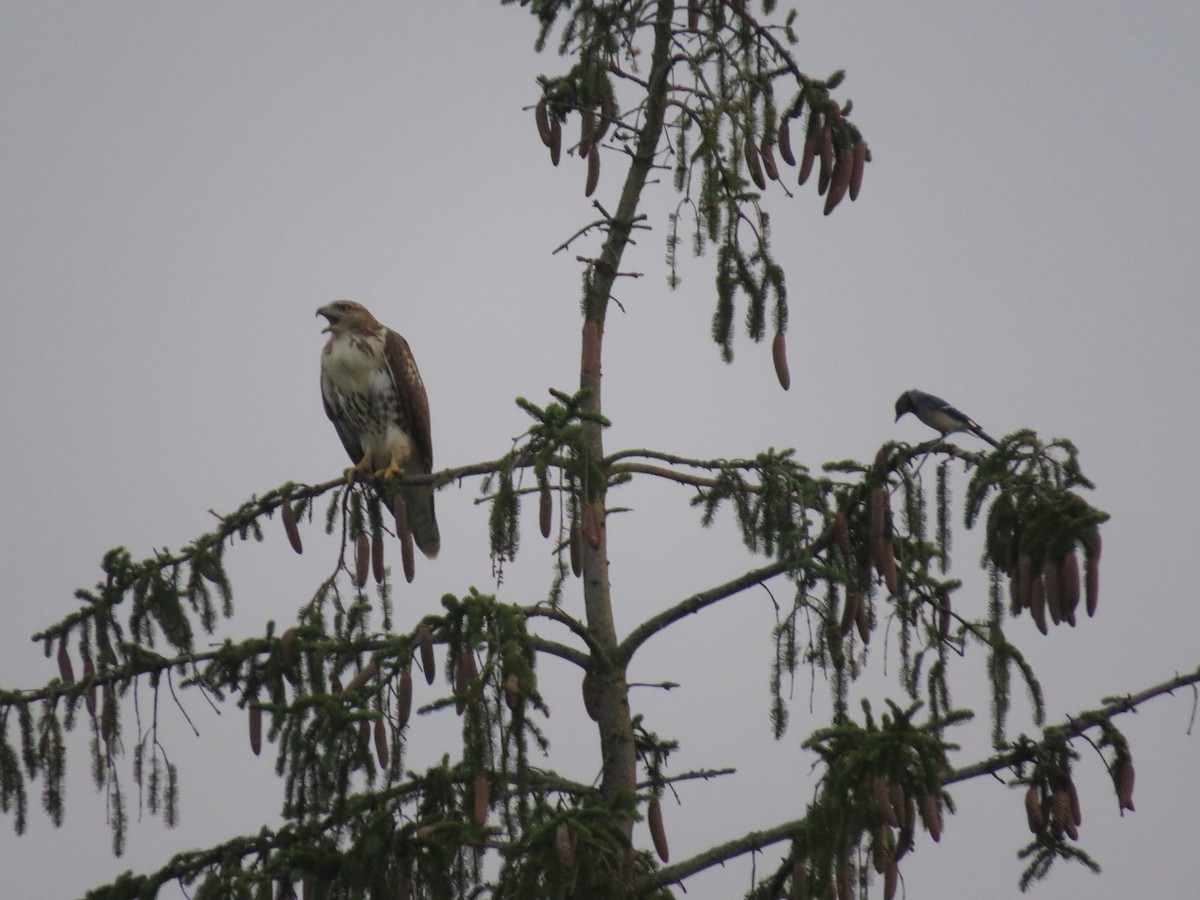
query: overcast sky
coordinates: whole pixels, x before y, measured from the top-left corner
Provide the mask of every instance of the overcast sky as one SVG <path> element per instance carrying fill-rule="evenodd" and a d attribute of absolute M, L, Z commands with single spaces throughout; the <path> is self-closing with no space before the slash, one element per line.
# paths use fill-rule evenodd
<path fill-rule="evenodd" d="M 410 340 L 430 394 L 438 466 L 496 458 L 526 426 L 512 399 L 578 382 L 578 254 L 550 252 L 592 217 L 577 159 L 551 168 L 528 113 L 538 72 L 563 70 L 560 59 L 533 55 L 534 23 L 526 11 L 485 3 L 232 4 L 6 3 L 0 22 L 0 294 L 3 298 L 0 564 L 5 592 L 0 685 L 34 688 L 56 674 L 29 635 L 72 611 L 74 589 L 96 582 L 102 553 L 121 544 L 136 556 L 185 544 L 254 492 L 334 477 L 347 462 L 318 397 L 319 304 L 357 298 Z M 766 193 L 792 299 L 790 393 L 775 385 L 768 348 L 739 337 L 729 366 L 708 338 L 713 302 L 711 259 L 688 265 L 680 291 L 664 284 L 662 212 L 673 202 L 666 184 L 652 192 L 655 224 L 626 262 L 647 277 L 621 283 L 605 346 L 607 445 L 730 457 L 786 446 L 815 468 L 827 459 L 870 458 L 883 440 L 928 437 L 913 418 L 892 424 L 895 396 L 913 385 L 945 396 L 998 436 L 1024 426 L 1076 441 L 1107 524 L 1100 615 L 1042 638 L 1025 617 L 1011 628 L 1044 681 L 1051 721 L 1197 666 L 1200 620 L 1193 579 L 1200 491 L 1197 475 L 1200 185 L 1200 6 L 1194 3 L 845 3 L 802 6 L 798 60 L 815 77 L 839 68 L 874 157 L 860 199 L 825 218 L 811 186 L 790 200 L 775 185 Z M 758 589 L 647 644 L 630 677 L 683 685 L 668 695 L 640 689 L 633 698 L 652 730 L 685 742 L 672 768 L 738 766 L 736 779 L 687 785 L 665 810 L 674 858 L 801 813 L 813 784 L 800 741 L 825 718 L 826 684 L 797 680 L 791 731 L 776 744 L 767 720 L 772 601 Z M 89 786 L 86 732 L 71 735 L 67 826 L 56 831 L 36 806 L 24 839 L 0 828 L 0 868 L 8 897 L 70 897 L 127 869 L 154 869 L 172 855 L 278 821 L 273 749 L 250 755 L 242 712 L 186 700 L 198 740 L 166 701 L 159 709 L 182 780 L 182 825 L 170 833 L 147 814 L 122 860 L 110 856 L 102 799 Z M 1120 817 L 1100 759 L 1081 741 L 1082 846 L 1105 867 L 1100 880 L 1078 867 L 1059 867 L 1040 897 L 1192 896 L 1199 744 L 1187 734 L 1195 696 L 1188 692 L 1121 719 L 1137 763 L 1136 813 Z M 702 533 L 681 487 L 644 485 L 612 498 L 635 511 L 609 524 L 618 629 L 752 565 L 726 524 Z M 1026 833 L 1020 796 L 993 780 L 954 787 L 958 807 L 938 848 L 923 839 L 902 867 L 909 896 L 1013 897 Z M 298 558 L 275 525 L 264 543 L 229 552 L 238 616 L 219 636 L 260 633 L 270 618 L 285 626 L 335 562 L 336 544 L 311 525 Z M 398 593 L 398 627 L 407 628 L 447 591 L 494 590 L 476 481 L 438 495 L 444 551 Z M 580 726 L 574 673 L 548 662 L 555 768 L 588 782 L 597 768 L 593 734 Z M 523 555 L 498 592 L 504 600 L 535 602 L 550 582 L 548 545 L 527 528 Z M 981 650 L 958 662 L 962 681 L 954 700 L 981 713 L 977 729 L 960 733 L 966 764 L 989 749 Z M 424 766 L 452 747 L 456 722 L 440 715 L 413 727 L 411 763 Z M 690 884 L 690 898 L 738 896 L 749 884 L 749 865 L 736 864 Z M 984 610 L 975 541 L 959 538 L 960 609 Z M 607 158 L 596 198 L 613 207 L 621 173 Z M 872 647 L 871 667 L 895 675 L 896 656 Z M 579 583 L 569 584 L 566 606 L 581 612 Z M 870 696 L 898 695 L 879 678 Z"/>

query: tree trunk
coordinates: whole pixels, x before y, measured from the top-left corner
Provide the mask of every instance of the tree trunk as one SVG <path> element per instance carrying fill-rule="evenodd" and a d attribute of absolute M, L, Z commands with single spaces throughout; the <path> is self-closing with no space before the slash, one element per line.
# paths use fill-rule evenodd
<path fill-rule="evenodd" d="M 608 568 L 605 504 L 607 484 L 599 484 L 591 500 L 596 544 L 584 539 L 584 596 L 587 622 L 598 649 L 592 661 L 591 683 L 594 693 L 602 755 L 602 795 L 611 802 L 634 796 L 637 783 L 637 765 L 625 667 L 617 655 L 618 640 L 613 614 Z M 602 411 L 600 360 L 607 306 L 625 248 L 629 242 L 642 193 L 653 164 L 662 133 L 670 66 L 669 43 L 673 2 L 660 0 L 656 15 L 655 40 L 644 121 L 615 215 L 609 223 L 609 234 L 594 265 L 586 298 L 581 370 L 581 387 L 589 391 L 583 408 L 596 414 Z M 584 422 L 584 442 L 592 460 L 604 459 L 603 428 L 596 422 Z M 628 837 L 632 832 L 632 819 L 625 816 L 619 825 Z"/>

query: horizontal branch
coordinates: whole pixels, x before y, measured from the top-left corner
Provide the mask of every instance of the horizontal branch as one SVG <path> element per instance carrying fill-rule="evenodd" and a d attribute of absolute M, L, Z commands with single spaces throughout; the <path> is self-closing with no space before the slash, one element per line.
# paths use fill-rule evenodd
<path fill-rule="evenodd" d="M 645 620 L 630 632 L 618 647 L 619 659 L 626 665 L 639 647 L 648 639 L 677 621 L 784 572 L 790 567 L 788 562 L 776 561 L 749 571 L 725 583 L 693 595 L 656 615 Z"/>
<path fill-rule="evenodd" d="M 525 609 L 526 618 L 546 618 L 564 625 L 589 647 L 590 654 L 575 649 L 558 645 L 562 651 L 554 654 L 573 663 L 586 670 L 590 666 L 591 657 L 600 651 L 586 625 L 559 608 L 545 605 L 539 605 Z"/>
<path fill-rule="evenodd" d="M 569 646 L 534 635 L 530 635 L 530 643 L 537 650 L 560 658 L 576 665 L 586 671 L 590 666 L 590 655 Z"/>
<path fill-rule="evenodd" d="M 614 465 L 609 471 L 613 474 L 644 474 L 653 475 L 685 485 L 710 488 L 716 487 L 717 483 L 716 479 L 679 472 L 675 470 L 660 466 L 656 466 L 646 463 L 626 462 Z M 756 490 L 758 486 L 751 486 L 750 490 Z"/>
<path fill-rule="evenodd" d="M 244 537 L 244 531 L 261 516 L 272 514 L 286 503 L 314 499 L 347 484 L 343 476 L 310 485 L 289 482 L 246 504 L 234 512 L 218 516 L 220 524 L 216 530 L 202 535 L 177 553 L 159 553 L 136 565 L 134 574 L 123 582 L 112 586 L 118 596 L 114 601 L 101 604 L 93 603 L 77 610 L 58 622 L 32 635 L 32 641 L 47 641 L 64 638 L 74 628 L 96 617 L 101 610 L 107 612 L 124 601 L 124 592 L 141 578 L 193 560 L 208 553 L 210 549 L 239 534 Z M 466 477 L 490 474 L 507 467 L 522 468 L 530 466 L 531 462 L 519 458 L 514 461 L 499 459 L 447 468 L 431 474 L 411 474 L 395 478 L 397 484 L 418 485 L 432 484 L 440 487 Z"/>
<path fill-rule="evenodd" d="M 743 459 L 719 459 L 707 460 L 686 457 L 648 449 L 642 448 L 618 451 L 608 456 L 605 461 L 612 469 L 618 469 L 618 464 L 625 460 L 640 458 L 654 460 L 676 466 L 686 466 L 690 468 L 713 471 L 730 468 L 749 470 L 757 468 L 757 462 Z"/>
<path fill-rule="evenodd" d="M 46 702 L 54 703 L 67 696 L 78 696 L 90 688 L 96 688 L 174 669 L 184 670 L 233 653 L 242 661 L 255 657 L 267 657 L 278 649 L 279 638 L 252 637 L 235 644 L 227 642 L 206 651 L 189 651 L 168 657 L 139 646 L 136 653 L 128 656 L 124 662 L 97 670 L 92 674 L 70 683 L 55 679 L 40 688 L 28 689 L 0 689 L 0 708 Z M 311 651 L 327 655 L 348 656 L 364 653 L 377 653 L 394 648 L 396 635 L 376 635 L 347 639 L 310 640 L 302 637 L 296 643 L 297 652 Z M 581 650 L 532 634 L 529 639 L 537 650 L 565 659 L 586 670 L 589 666 L 590 656 Z M 542 617 L 564 622 L 572 619 L 569 615 L 540 606 L 517 608 L 527 618 Z M 414 628 L 408 639 L 415 642 L 416 628 L 433 620 L 427 617 Z M 439 644 L 447 642 L 435 634 L 434 643 Z"/>
<path fill-rule="evenodd" d="M 641 897 L 652 891 L 683 880 L 715 865 L 721 865 L 730 860 L 749 852 L 755 852 L 778 842 L 799 837 L 810 827 L 806 817 L 777 825 L 771 828 L 752 832 L 711 848 L 677 864 L 665 867 L 638 879 L 635 883 L 635 893 Z"/>
<path fill-rule="evenodd" d="M 1139 692 L 1115 699 L 1094 710 L 1084 711 L 1069 718 L 1066 722 L 1045 728 L 1043 740 L 1032 747 L 1025 747 L 1003 753 L 953 771 L 944 778 L 942 784 L 948 785 L 983 775 L 993 774 L 1032 759 L 1036 748 L 1048 742 L 1074 738 L 1118 715 L 1133 711 L 1144 702 L 1165 694 L 1170 694 L 1179 688 L 1200 683 L 1200 668 L 1193 672 L 1179 676 Z"/>
<path fill-rule="evenodd" d="M 314 484 L 287 483 L 247 503 L 233 512 L 218 516 L 220 524 L 214 531 L 202 535 L 176 553 L 160 552 L 138 563 L 118 581 L 103 589 L 104 602 L 94 601 L 33 635 L 31 640 L 48 642 L 65 638 L 73 629 L 111 611 L 125 600 L 125 592 L 141 579 L 209 555 L 229 538 L 245 535 L 247 529 L 264 515 L 272 515 L 284 504 L 302 500 L 311 500 L 346 485 L 344 475 Z M 757 460 L 695 459 L 643 448 L 618 451 L 605 459 L 610 475 L 634 473 L 649 474 L 699 488 L 717 486 L 715 480 L 639 460 L 653 460 L 670 466 L 712 471 L 728 470 L 755 471 L 760 465 Z M 536 463 L 519 453 L 514 456 L 446 468 L 430 474 L 408 474 L 395 479 L 399 485 L 432 485 L 438 488 L 468 477 L 489 475 L 500 471 L 529 468 Z M 931 442 L 921 445 L 895 444 L 897 462 L 933 452 L 971 460 L 979 457 L 942 442 Z M 762 487 L 753 483 L 744 485 L 746 490 L 756 494 Z M 812 549 L 815 554 L 828 536 L 824 535 Z M 566 461 L 554 459 L 554 464 L 564 465 Z"/>
<path fill-rule="evenodd" d="M 1142 704 L 1161 695 L 1173 693 L 1176 689 L 1200 683 L 1200 669 L 1135 693 L 1112 700 L 1095 710 L 1085 711 L 1071 717 L 1064 723 L 1045 729 L 1043 740 L 1032 746 L 995 756 L 955 770 L 947 774 L 941 783 L 948 785 L 995 773 L 1032 758 L 1039 748 L 1050 742 L 1076 737 L 1114 716 L 1132 711 Z M 776 843 L 801 836 L 810 825 L 807 818 L 800 818 L 766 829 L 753 831 L 711 848 L 686 860 L 639 878 L 635 886 L 638 893 L 645 893 L 683 880 L 705 869 L 725 863 L 748 852 L 755 852 Z"/>

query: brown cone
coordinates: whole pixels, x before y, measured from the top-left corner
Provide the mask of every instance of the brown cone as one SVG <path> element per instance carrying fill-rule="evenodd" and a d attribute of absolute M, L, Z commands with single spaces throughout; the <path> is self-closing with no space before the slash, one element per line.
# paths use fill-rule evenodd
<path fill-rule="evenodd" d="M 787 356 L 786 339 L 783 331 L 778 331 L 775 336 L 772 343 L 772 353 L 775 370 L 780 385 L 785 391 L 789 390 L 791 382 Z"/>
<path fill-rule="evenodd" d="M 647 819 L 654 846 L 657 854 L 663 863 L 669 862 L 669 850 L 659 798 L 652 798 L 648 804 Z"/>

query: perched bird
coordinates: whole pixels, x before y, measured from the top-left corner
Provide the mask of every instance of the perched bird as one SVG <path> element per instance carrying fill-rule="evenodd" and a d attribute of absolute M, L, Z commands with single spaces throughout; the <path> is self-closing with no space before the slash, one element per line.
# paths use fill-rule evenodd
<path fill-rule="evenodd" d="M 940 432 L 943 437 L 952 432 L 970 431 L 993 446 L 998 446 L 998 442 L 984 432 L 976 422 L 941 398 L 915 389 L 904 392 L 895 403 L 896 422 L 905 414 L 911 412 L 923 423 Z"/>
<path fill-rule="evenodd" d="M 379 323 L 365 307 L 354 301 L 338 300 L 319 308 L 316 313 L 329 321 L 324 331 L 331 335 L 321 355 L 321 387 L 325 409 L 354 465 L 346 476 L 375 474 L 384 479 L 391 475 L 431 473 L 433 460 L 428 399 L 416 362 L 405 338 Z M 415 543 L 428 558 L 435 558 L 440 548 L 440 534 L 435 517 L 433 485 L 403 486 L 408 522 Z M 393 497 L 380 495 L 390 508 Z"/>

